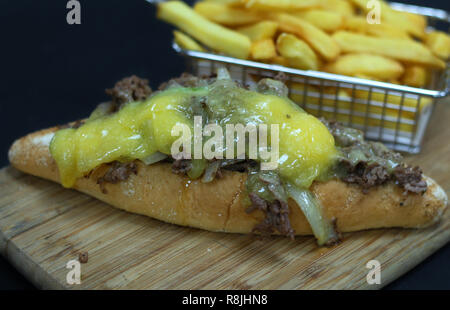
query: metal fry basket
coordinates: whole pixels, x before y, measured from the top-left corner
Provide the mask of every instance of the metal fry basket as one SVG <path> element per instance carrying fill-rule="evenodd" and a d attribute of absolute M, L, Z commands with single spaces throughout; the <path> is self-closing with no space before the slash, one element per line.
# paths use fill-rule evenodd
<path fill-rule="evenodd" d="M 281 72 L 286 76 L 285 82 L 289 89 L 289 97 L 306 111 L 316 116 L 337 120 L 345 125 L 362 130 L 367 138 L 371 140 L 381 141 L 394 150 L 410 153 L 418 153 L 436 100 L 445 97 L 449 94 L 449 66 L 443 71 L 432 71 L 429 83 L 425 89 L 411 87 L 315 71 L 305 71 L 282 66 L 251 61 L 205 52 L 200 52 L 181 49 L 175 42 L 172 47 L 186 58 L 188 70 L 192 73 L 199 76 L 208 76 L 215 73 L 218 66 L 225 66 L 229 71 L 232 78 L 241 82 L 245 85 L 255 83 L 262 78 L 275 76 Z M 429 27 L 433 28 L 442 23 L 448 29 L 450 22 L 449 14 L 442 10 L 395 3 L 390 3 L 394 9 L 421 14 L 427 17 Z"/>

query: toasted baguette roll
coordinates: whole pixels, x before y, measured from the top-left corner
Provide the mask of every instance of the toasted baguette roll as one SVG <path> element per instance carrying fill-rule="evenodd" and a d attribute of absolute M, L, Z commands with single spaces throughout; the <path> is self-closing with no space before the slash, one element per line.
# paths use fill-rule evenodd
<path fill-rule="evenodd" d="M 224 171 L 222 178 L 206 183 L 172 173 L 170 163 L 159 163 L 148 166 L 139 161 L 137 175 L 131 175 L 128 180 L 115 184 L 106 184 L 107 193 L 103 193 L 96 180 L 105 174 L 107 166 L 103 165 L 94 170 L 89 176 L 78 180 L 74 188 L 123 210 L 144 215 L 170 223 L 213 231 L 240 233 L 250 233 L 256 224 L 260 223 L 264 216 L 261 211 L 255 211 L 249 214 L 245 212 L 246 207 L 244 204 L 246 173 Z M 373 188 L 365 195 L 358 185 L 350 185 L 338 180 L 314 183 L 310 189 L 320 200 L 328 217 L 337 219 L 337 229 L 342 232 L 346 232 L 385 227 L 397 227 L 418 228 L 428 226 L 438 221 L 446 207 L 447 199 L 445 192 L 431 178 L 425 177 L 429 188 L 423 195 L 417 194 L 403 195 L 403 190 L 394 184 L 389 184 Z M 57 166 L 49 152 L 49 144 L 57 127 L 30 134 L 14 142 L 9 152 L 9 160 L 14 167 L 24 172 L 50 180 L 59 182 L 59 175 Z M 312 234 L 311 228 L 299 207 L 293 200 L 289 200 L 290 216 L 291 225 L 297 235 L 307 235 Z"/>

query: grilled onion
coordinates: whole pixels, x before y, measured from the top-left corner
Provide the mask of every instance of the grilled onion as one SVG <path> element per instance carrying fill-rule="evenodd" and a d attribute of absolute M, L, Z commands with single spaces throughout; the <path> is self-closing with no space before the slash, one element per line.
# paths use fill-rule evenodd
<path fill-rule="evenodd" d="M 311 226 L 313 233 L 316 238 L 319 245 L 331 245 L 337 242 L 339 239 L 338 233 L 337 233 L 331 220 L 325 217 L 322 206 L 315 196 L 308 190 L 301 189 L 291 184 L 286 184 L 286 188 L 290 197 L 296 201 Z"/>

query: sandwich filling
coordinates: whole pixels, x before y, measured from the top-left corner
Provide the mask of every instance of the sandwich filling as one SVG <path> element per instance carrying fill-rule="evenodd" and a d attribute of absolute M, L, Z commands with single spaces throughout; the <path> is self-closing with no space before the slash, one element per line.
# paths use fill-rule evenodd
<path fill-rule="evenodd" d="M 172 172 L 184 174 L 191 178 L 201 178 L 203 182 L 210 182 L 221 175 L 221 169 L 247 172 L 247 212 L 261 209 L 267 216 L 253 231 L 270 234 L 276 231 L 293 238 L 295 232 L 290 228 L 288 198 L 294 199 L 302 210 L 310 224 L 319 244 L 329 244 L 337 241 L 338 237 L 333 220 L 324 217 L 320 203 L 308 189 L 313 181 L 324 181 L 331 178 L 339 178 L 349 183 L 359 184 L 365 191 L 371 186 L 393 181 L 412 192 L 423 192 L 426 188 L 420 170 L 410 168 L 401 164 L 401 157 L 378 144 L 364 141 L 360 132 L 324 120 L 320 120 L 305 112 L 287 97 L 287 88 L 278 80 L 264 79 L 250 89 L 241 87 L 231 80 L 226 69 L 219 69 L 217 78 L 201 79 L 190 76 L 172 80 L 153 93 L 145 81 L 132 77 L 118 83 L 114 89 L 106 91 L 113 96 L 112 102 L 101 104 L 83 124 L 57 131 L 50 145 L 50 151 L 57 164 L 63 186 L 72 187 L 78 178 L 88 175 L 95 168 L 103 164 L 110 164 L 110 169 L 98 182 L 104 190 L 104 182 L 116 183 L 137 172 L 133 161 L 140 160 L 146 164 L 153 164 L 162 161 L 172 161 Z M 246 144 L 244 156 L 231 159 L 220 156 L 210 159 L 196 158 L 190 149 L 189 158 L 172 158 L 172 146 L 180 137 L 173 134 L 173 128 L 180 124 L 194 132 L 194 119 L 200 116 L 203 126 L 214 124 L 224 129 L 229 124 L 278 125 L 278 156 L 276 168 L 271 170 L 260 170 L 260 164 L 267 160 L 258 154 L 256 158 L 249 159 L 249 148 Z M 213 137 L 204 135 L 202 139 L 204 143 Z M 233 134 L 233 144 L 240 143 Z M 268 142 L 268 150 L 273 146 Z M 224 146 L 223 155 L 228 150 Z"/>
<path fill-rule="evenodd" d="M 52 154 L 58 164 L 63 186 L 72 187 L 76 180 L 101 164 L 115 161 L 126 162 L 137 159 L 143 161 L 156 154 L 171 155 L 172 146 L 179 137 L 173 135 L 172 130 L 177 125 L 185 125 L 194 133 L 194 116 L 200 116 L 204 125 L 217 124 L 225 130 L 227 124 L 279 125 L 279 150 L 278 171 L 281 177 L 299 187 L 308 188 L 316 178 L 327 173 L 338 155 L 333 137 L 323 123 L 313 116 L 305 112 L 285 96 L 279 95 L 269 87 L 258 92 L 238 87 L 224 71 L 224 77 L 218 78 L 213 82 L 195 87 L 183 87 L 175 84 L 162 91 L 154 94 L 145 100 L 131 102 L 125 105 L 117 112 L 109 115 L 102 115 L 96 110 L 82 127 L 64 129 L 57 132 L 50 146 Z M 206 159 L 196 158 L 195 171 L 191 176 L 198 177 L 206 166 Z M 211 137 L 204 136 L 205 144 Z"/>

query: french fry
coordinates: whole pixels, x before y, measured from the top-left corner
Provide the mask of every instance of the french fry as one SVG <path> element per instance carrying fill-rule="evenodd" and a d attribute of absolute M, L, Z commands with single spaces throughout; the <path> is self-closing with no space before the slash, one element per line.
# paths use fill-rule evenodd
<path fill-rule="evenodd" d="M 237 30 L 238 32 L 247 36 L 251 39 L 249 40 L 255 41 L 264 39 L 273 38 L 278 28 L 278 24 L 276 22 L 270 21 L 262 21 L 257 23 L 250 26 L 239 28 Z"/>
<path fill-rule="evenodd" d="M 278 55 L 275 56 L 275 57 L 271 59 L 270 63 L 274 64 L 289 67 L 288 60 L 282 56 Z"/>
<path fill-rule="evenodd" d="M 304 9 L 318 7 L 321 5 L 321 0 L 242 0 L 245 6 L 245 7 L 258 10 L 268 10 L 266 11 L 280 10 L 287 11 Z"/>
<path fill-rule="evenodd" d="M 184 3 L 180 1 L 163 2 L 158 4 L 158 9 L 157 14 L 158 18 L 176 26 L 181 30 L 189 34 L 206 46 L 234 57 L 246 59 L 249 56 L 251 45 L 250 39 L 246 36 L 234 31 L 230 30 L 212 22 L 197 13 Z"/>
<path fill-rule="evenodd" d="M 332 61 L 339 55 L 340 49 L 338 45 L 330 36 L 320 29 L 308 22 L 296 17 L 283 13 L 273 13 L 269 15 L 272 20 L 276 21 L 279 25 L 279 29 L 285 32 L 292 33 L 304 40 L 327 61 Z"/>
<path fill-rule="evenodd" d="M 320 6 L 321 9 L 329 11 L 338 13 L 343 16 L 346 17 L 350 17 L 354 15 L 355 14 L 355 10 L 353 6 L 349 1 L 345 0 L 322 0 Z"/>
<path fill-rule="evenodd" d="M 318 70 L 319 65 L 318 60 L 313 50 L 306 43 L 299 39 L 295 35 L 283 33 L 279 35 L 276 43 L 278 52 L 285 58 L 287 59 L 289 65 L 295 68 L 306 70 Z"/>
<path fill-rule="evenodd" d="M 173 31 L 174 39 L 175 41 L 181 48 L 189 50 L 198 51 L 205 51 L 197 42 L 190 37 L 179 31 Z"/>
<path fill-rule="evenodd" d="M 310 9 L 312 10 L 301 11 L 291 14 L 293 15 L 307 21 L 326 32 L 332 32 L 336 31 L 342 27 L 344 20 L 343 16 L 340 14 L 335 12 L 315 9 Z"/>
<path fill-rule="evenodd" d="M 425 27 L 412 18 L 412 13 L 402 12 L 391 9 L 386 15 L 385 20 L 388 23 L 394 26 L 404 30 L 411 34 L 413 36 L 422 40 L 425 36 Z"/>
<path fill-rule="evenodd" d="M 354 16 L 346 19 L 344 23 L 344 29 L 356 32 L 364 33 L 372 36 L 389 38 L 410 39 L 408 33 L 401 29 L 396 28 L 389 24 L 385 23 L 375 24 L 368 24 L 366 18 Z"/>
<path fill-rule="evenodd" d="M 211 2 L 199 2 L 194 5 L 194 10 L 199 14 L 212 21 L 222 25 L 229 26 L 240 26 L 249 24 L 254 23 L 259 21 L 264 17 L 259 14 L 253 11 L 240 9 L 241 8 L 233 8 L 223 4 Z"/>
<path fill-rule="evenodd" d="M 426 69 L 422 66 L 416 65 L 411 65 L 406 67 L 405 72 L 401 80 L 403 84 L 414 87 L 423 87 L 426 85 L 427 81 L 427 73 Z"/>
<path fill-rule="evenodd" d="M 428 33 L 426 37 L 426 45 L 430 48 L 433 53 L 442 59 L 447 60 L 450 56 L 450 36 L 447 34 L 443 32 L 439 31 L 434 31 L 429 33 Z"/>
<path fill-rule="evenodd" d="M 376 81 L 383 81 L 379 79 L 372 76 L 370 76 L 366 74 L 365 74 L 358 73 L 353 76 L 359 78 L 364 79 Z"/>
<path fill-rule="evenodd" d="M 382 21 L 392 25 L 398 29 L 401 29 L 414 36 L 418 38 L 424 38 L 425 34 L 425 29 L 419 21 L 418 23 L 418 18 L 411 17 L 411 13 L 396 11 L 389 6 L 386 2 L 380 0 L 376 2 L 380 5 L 380 16 Z M 366 13 L 369 13 L 372 9 L 367 6 L 368 0 L 351 0 L 353 3 Z"/>
<path fill-rule="evenodd" d="M 251 51 L 251 58 L 255 60 L 269 60 L 277 56 L 277 51 L 276 53 L 275 45 L 272 39 L 264 39 L 256 41 L 255 40 L 252 44 Z"/>
<path fill-rule="evenodd" d="M 158 16 L 179 28 L 181 32 L 174 32 L 175 42 L 184 49 L 201 50 L 206 47 L 213 51 L 222 53 L 233 57 L 258 61 L 306 70 L 318 70 L 373 80 L 418 87 L 424 87 L 430 79 L 431 69 L 444 69 L 450 56 L 450 36 L 443 32 L 435 31 L 426 34 L 427 20 L 421 15 L 395 10 L 384 0 L 378 0 L 381 10 L 381 24 L 370 24 L 366 16 L 374 7 L 367 7 L 368 0 L 201 0 L 191 9 L 179 0 L 174 0 L 159 5 Z M 387 102 L 396 105 L 401 97 L 391 93 Z M 397 109 L 385 110 L 388 116 L 396 117 Z M 404 105 L 415 104 L 415 98 L 405 98 Z M 348 100 L 343 100 L 338 102 L 342 108 L 347 105 Z M 345 91 L 339 89 L 339 97 L 345 98 Z M 317 100 L 308 95 L 304 99 L 313 102 Z M 321 102 L 326 105 L 330 101 L 325 96 Z M 357 90 L 358 97 L 363 97 L 364 91 Z M 372 100 L 383 100 L 374 94 Z M 430 101 L 423 98 L 421 106 Z M 409 115 L 406 110 L 401 118 Z M 324 92 L 326 87 L 322 87 L 319 92 Z M 381 112 L 373 108 L 375 114 Z M 356 109 L 363 108 L 356 104 Z"/>
<path fill-rule="evenodd" d="M 412 38 L 408 35 L 408 33 L 403 30 L 395 28 L 395 27 L 388 24 L 367 24 L 367 28 L 366 33 L 373 36 L 379 37 L 390 38 L 399 39 L 403 39 L 407 40 Z"/>
<path fill-rule="evenodd" d="M 410 40 L 391 39 L 374 37 L 353 33 L 346 31 L 339 31 L 333 34 L 333 39 L 338 43 L 343 52 L 352 53 L 368 53 L 380 55 L 393 58 L 398 60 L 420 64 L 435 68 L 444 69 L 445 67 L 445 62 L 436 57 L 432 53 L 427 47 L 420 43 Z"/>
<path fill-rule="evenodd" d="M 421 29 L 425 29 L 427 26 L 427 21 L 425 16 L 416 14 L 409 12 L 403 12 L 403 13 L 411 22 L 415 23 L 417 27 Z"/>
<path fill-rule="evenodd" d="M 242 7 L 243 5 L 243 1 L 241 0 L 202 0 L 205 2 L 217 3 L 226 5 L 232 7 Z"/>
<path fill-rule="evenodd" d="M 351 17 L 344 19 L 343 30 L 364 34 L 368 34 L 368 31 L 367 22 L 364 17 L 357 16 L 353 16 L 355 17 Z"/>
<path fill-rule="evenodd" d="M 368 76 L 376 78 L 374 79 L 387 80 L 394 80 L 398 78 L 403 74 L 404 70 L 403 66 L 397 61 L 382 56 L 370 54 L 347 54 L 342 56 L 338 57 L 336 61 L 325 66 L 324 70 L 332 73 L 353 76 Z"/>

